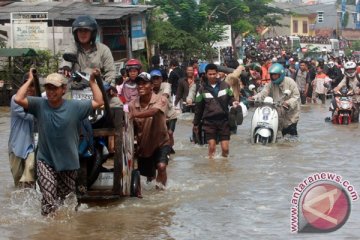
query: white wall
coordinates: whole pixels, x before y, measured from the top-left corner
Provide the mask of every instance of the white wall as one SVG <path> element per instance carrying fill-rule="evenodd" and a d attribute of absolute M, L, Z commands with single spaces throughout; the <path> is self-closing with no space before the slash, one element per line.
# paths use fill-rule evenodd
<path fill-rule="evenodd" d="M 48 27 L 48 49 L 53 52 L 55 47 L 55 53 L 60 52 L 58 51 L 62 52 L 67 48 L 74 42 L 71 30 L 71 27 L 54 27 L 54 35 L 53 33 L 53 29 L 52 27 Z M 8 23 L 4 25 L 0 25 L 0 30 L 7 31 L 8 40 L 7 45 L 7 47 L 11 48 L 11 33 L 10 24 Z M 55 43 L 54 41 L 55 38 Z"/>

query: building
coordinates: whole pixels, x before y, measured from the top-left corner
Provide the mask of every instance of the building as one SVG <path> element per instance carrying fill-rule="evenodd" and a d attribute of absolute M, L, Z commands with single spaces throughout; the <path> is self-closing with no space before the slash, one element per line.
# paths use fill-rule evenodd
<path fill-rule="evenodd" d="M 55 53 L 64 51 L 73 41 L 71 26 L 75 18 L 81 15 L 91 15 L 96 19 L 99 25 L 99 29 L 98 40 L 106 44 L 111 50 L 115 60 L 131 57 L 134 51 L 146 49 L 146 23 L 145 12 L 154 6 L 142 5 L 133 5 L 128 3 L 137 1 L 120 0 L 85 1 L 42 1 L 14 2 L 6 1 L 0 2 L 0 32 L 7 38 L 7 47 L 32 47 L 36 49 L 49 49 Z"/>
<path fill-rule="evenodd" d="M 356 29 L 356 10 L 354 5 L 347 5 L 346 7 L 347 23 L 341 23 L 341 14 L 342 16 L 341 8 L 335 4 L 312 4 L 310 5 L 298 3 L 294 3 L 295 1 L 291 2 L 277 2 L 273 5 L 290 13 L 280 21 L 286 27 L 276 27 L 271 29 L 267 32 L 267 36 L 282 35 L 316 36 L 321 36 L 329 38 L 333 37 L 346 38 L 351 35 L 353 40 L 360 35 L 355 33 L 360 31 Z"/>

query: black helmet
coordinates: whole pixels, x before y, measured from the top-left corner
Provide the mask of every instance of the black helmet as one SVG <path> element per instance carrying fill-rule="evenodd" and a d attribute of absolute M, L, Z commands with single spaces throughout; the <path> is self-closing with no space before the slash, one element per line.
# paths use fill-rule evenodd
<path fill-rule="evenodd" d="M 98 25 L 96 21 L 93 17 L 86 15 L 84 16 L 80 16 L 76 18 L 72 25 L 72 30 L 75 41 L 78 43 L 78 38 L 76 32 L 78 29 L 82 28 L 89 29 L 91 32 L 91 44 L 93 44 L 95 43 L 98 27 Z"/>

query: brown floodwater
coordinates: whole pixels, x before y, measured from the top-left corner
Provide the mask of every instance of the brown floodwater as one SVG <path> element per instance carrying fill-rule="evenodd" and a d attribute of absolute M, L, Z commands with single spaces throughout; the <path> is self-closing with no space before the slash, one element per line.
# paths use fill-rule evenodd
<path fill-rule="evenodd" d="M 227 159 L 218 157 L 212 160 L 207 158 L 207 148 L 194 145 L 189 141 L 191 126 L 191 115 L 185 113 L 178 121 L 175 133 L 176 140 L 175 149 L 177 154 L 173 155 L 168 167 L 168 185 L 166 191 L 156 191 L 154 184 L 147 184 L 142 180 L 144 198 L 140 199 L 127 197 L 115 202 L 104 204 L 82 204 L 77 212 L 74 211 L 76 200 L 74 196 L 70 196 L 55 218 L 45 218 L 40 215 L 40 194 L 34 190 L 16 190 L 13 185 L 8 163 L 7 142 L 9 131 L 9 113 L 5 110 L 0 110 L 0 157 L 1 161 L 0 172 L 1 187 L 0 192 L 0 239 L 252 239 L 256 238 L 263 239 L 355 239 L 359 239 L 360 203 L 355 201 L 351 205 L 351 212 L 348 220 L 343 227 L 334 232 L 325 234 L 291 234 L 290 229 L 290 216 L 291 200 L 295 187 L 305 178 L 317 172 L 333 172 L 350 181 L 356 190 L 360 190 L 360 178 L 358 172 L 360 168 L 360 132 L 358 123 L 345 126 L 337 126 L 325 122 L 324 118 L 329 115 L 326 107 L 319 104 L 302 107 L 301 119 L 298 125 L 299 139 L 282 139 L 276 144 L 264 146 L 251 144 L 249 135 L 252 110 L 239 128 L 237 134 L 232 136 L 230 147 L 230 155 Z"/>

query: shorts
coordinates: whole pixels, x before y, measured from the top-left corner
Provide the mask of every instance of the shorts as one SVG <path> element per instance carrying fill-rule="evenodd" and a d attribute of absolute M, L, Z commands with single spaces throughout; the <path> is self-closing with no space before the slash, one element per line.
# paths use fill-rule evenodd
<path fill-rule="evenodd" d="M 172 131 L 173 133 L 175 130 L 177 119 L 170 119 L 166 121 L 167 129 Z"/>
<path fill-rule="evenodd" d="M 30 152 L 25 160 L 19 157 L 15 156 L 14 152 L 9 154 L 9 159 L 11 171 L 13 176 L 15 186 L 19 186 L 19 183 L 24 182 L 34 182 L 35 180 L 35 161 L 34 152 Z"/>
<path fill-rule="evenodd" d="M 203 124 L 202 128 L 205 134 L 206 141 L 208 141 L 212 139 L 221 141 L 230 140 L 230 130 L 228 122 L 228 120 L 207 120 L 205 119 L 203 123 Z"/>
<path fill-rule="evenodd" d="M 165 163 L 167 166 L 169 159 L 171 147 L 167 145 L 162 147 L 161 147 L 154 152 L 152 156 L 148 157 L 140 157 L 137 159 L 138 165 L 138 171 L 139 169 L 141 175 L 144 176 L 149 177 L 151 178 L 156 176 L 156 169 L 158 164 L 161 163 Z"/>

